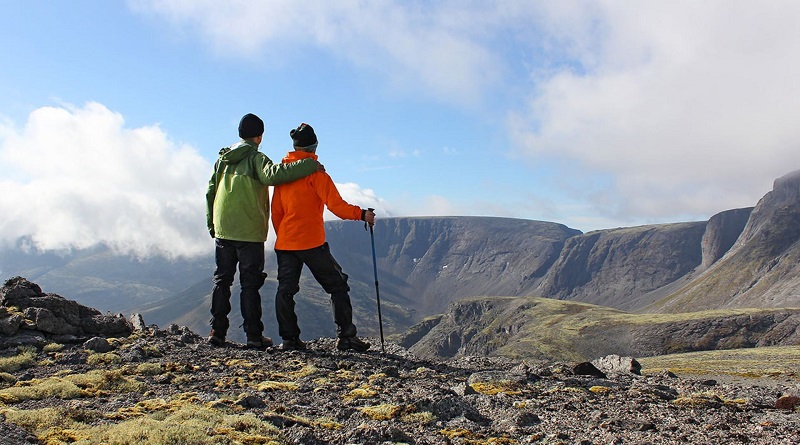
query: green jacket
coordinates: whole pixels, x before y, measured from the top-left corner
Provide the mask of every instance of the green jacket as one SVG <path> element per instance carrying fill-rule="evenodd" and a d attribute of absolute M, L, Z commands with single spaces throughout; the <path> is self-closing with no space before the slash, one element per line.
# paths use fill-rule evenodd
<path fill-rule="evenodd" d="M 310 158 L 288 164 L 275 164 L 264 154 L 258 151 L 258 146 L 250 140 L 243 140 L 238 143 L 221 150 L 207 189 L 207 226 L 214 237 L 223 239 L 253 242 L 266 242 L 270 208 L 268 186 L 291 182 L 314 173 L 318 164 Z"/>

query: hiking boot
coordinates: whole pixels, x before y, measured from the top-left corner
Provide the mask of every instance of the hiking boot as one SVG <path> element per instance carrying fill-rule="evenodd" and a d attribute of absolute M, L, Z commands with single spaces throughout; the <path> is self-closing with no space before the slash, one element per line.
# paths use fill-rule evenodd
<path fill-rule="evenodd" d="M 357 352 L 366 352 L 370 348 L 370 344 L 354 336 L 355 337 L 340 337 L 337 342 L 336 348 L 343 351 L 349 350 L 353 350 Z"/>
<path fill-rule="evenodd" d="M 281 349 L 285 351 L 298 350 L 302 351 L 307 350 L 307 346 L 303 341 L 298 338 L 291 338 L 283 340 L 282 348 Z"/>
<path fill-rule="evenodd" d="M 220 347 L 224 346 L 226 341 L 225 334 L 212 329 L 209 336 L 206 341 L 213 346 Z"/>
<path fill-rule="evenodd" d="M 273 342 L 271 338 L 262 335 L 252 336 L 248 335 L 247 340 L 246 346 L 249 348 L 264 349 L 273 345 Z"/>

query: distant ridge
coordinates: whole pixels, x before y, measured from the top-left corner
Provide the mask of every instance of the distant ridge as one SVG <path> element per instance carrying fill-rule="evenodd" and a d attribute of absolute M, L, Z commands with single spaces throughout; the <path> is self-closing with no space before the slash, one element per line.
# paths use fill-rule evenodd
<path fill-rule="evenodd" d="M 586 234 L 558 223 L 507 218 L 458 216 L 446 217 L 379 218 L 375 227 L 375 243 L 385 332 L 389 335 L 400 334 L 413 325 L 416 339 L 422 339 L 417 323 L 431 327 L 431 318 L 451 311 L 451 304 L 465 298 L 540 297 L 577 302 L 636 313 L 678 314 L 717 309 L 774 309 L 800 307 L 800 170 L 776 179 L 773 189 L 752 208 L 725 210 L 705 220 L 592 231 Z M 103 310 L 141 312 L 158 324 L 179 323 L 202 333 L 207 327 L 213 258 L 206 256 L 192 260 L 167 261 L 163 259 L 135 260 L 111 255 L 108 249 L 99 248 L 56 256 L 29 254 L 13 250 L 0 252 L 0 269 L 4 273 L 30 277 L 54 290 L 74 295 L 77 300 Z M 376 335 L 378 331 L 370 238 L 361 223 L 349 221 L 326 221 L 327 239 L 349 279 L 357 326 L 363 335 Z M 333 325 L 327 296 L 307 273 L 297 298 L 303 336 L 309 338 L 330 336 Z M 265 324 L 275 337 L 273 306 L 275 267 L 274 255 L 268 248 L 267 269 L 269 277 L 262 291 Z M 237 326 L 238 300 L 234 291 L 231 326 Z"/>

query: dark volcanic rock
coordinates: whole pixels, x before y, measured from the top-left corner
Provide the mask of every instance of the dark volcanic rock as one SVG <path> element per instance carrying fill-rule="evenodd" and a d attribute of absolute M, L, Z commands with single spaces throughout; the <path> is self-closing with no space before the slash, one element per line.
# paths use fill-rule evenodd
<path fill-rule="evenodd" d="M 95 309 L 84 306 L 55 294 L 42 292 L 39 286 L 21 277 L 15 277 L 6 281 L 0 292 L 0 303 L 3 309 L 0 313 L 0 332 L 9 337 L 17 334 L 21 328 L 29 331 L 29 340 L 35 342 L 44 341 L 49 338 L 62 340 L 70 338 L 77 341 L 98 335 L 108 337 L 130 335 L 133 331 L 133 324 L 120 315 L 104 315 Z M 5 339 L 0 337 L 0 345 Z"/>

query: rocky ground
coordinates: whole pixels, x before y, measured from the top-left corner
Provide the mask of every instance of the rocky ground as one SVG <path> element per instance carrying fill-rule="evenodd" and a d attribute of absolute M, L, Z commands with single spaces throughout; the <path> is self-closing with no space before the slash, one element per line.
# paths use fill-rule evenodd
<path fill-rule="evenodd" d="M 204 338 L 186 328 L 149 326 L 132 316 L 129 335 L 48 334 L 35 320 L 51 320 L 45 326 L 60 326 L 51 315 L 9 306 L 0 318 L 23 314 L 16 334 L 0 334 L 0 444 L 385 444 L 770 444 L 800 444 L 797 381 L 774 382 L 768 385 L 749 385 L 740 381 L 682 378 L 665 371 L 654 375 L 638 375 L 634 359 L 611 357 L 591 363 L 526 362 L 497 358 L 473 357 L 446 362 L 418 359 L 396 344 L 387 343 L 384 352 L 374 338 L 372 350 L 362 354 L 336 351 L 334 338 L 310 341 L 308 352 L 286 352 L 274 347 L 261 351 L 230 342 L 224 347 L 209 346 Z M 22 302 L 20 288 L 35 299 L 43 295 L 25 283 L 15 283 L 15 290 L 0 290 L 0 300 Z M 104 325 L 119 326 L 118 320 Z"/>
<path fill-rule="evenodd" d="M 277 347 L 258 352 L 233 343 L 223 348 L 208 346 L 202 337 L 173 325 L 166 330 L 146 329 L 123 339 L 112 339 L 105 353 L 94 352 L 82 344 L 67 346 L 56 352 L 37 351 L 31 365 L 9 373 L 0 396 L 5 422 L 0 424 L 2 443 L 100 443 L 102 435 L 92 436 L 92 428 L 147 416 L 158 421 L 184 403 L 239 416 L 249 415 L 274 427 L 269 434 L 257 435 L 243 426 L 239 438 L 213 429 L 200 432 L 212 443 L 365 444 L 397 443 L 420 444 L 618 444 L 673 443 L 712 444 L 791 444 L 800 442 L 800 419 L 790 396 L 791 386 L 745 386 L 673 377 L 667 373 L 644 377 L 631 373 L 605 377 L 576 374 L 592 367 L 546 362 L 529 363 L 477 357 L 446 363 L 417 360 L 397 345 L 388 344 L 383 354 L 379 346 L 364 354 L 336 351 L 332 338 L 309 342 L 309 352 L 282 352 Z M 35 397 L 22 397 L 10 390 L 94 372 L 114 372 L 117 385 L 78 385 L 82 391 L 73 397 L 56 392 Z M 36 427 L 18 413 L 39 413 L 46 408 L 57 408 L 50 412 L 77 422 L 59 430 L 58 423 Z M 160 440 L 132 427 L 126 431 L 130 440 L 116 443 L 138 443 L 137 436 L 155 444 Z M 105 343 L 97 340 L 90 347 L 99 348 Z M 17 351 L 6 351 L 5 355 L 12 358 Z"/>

